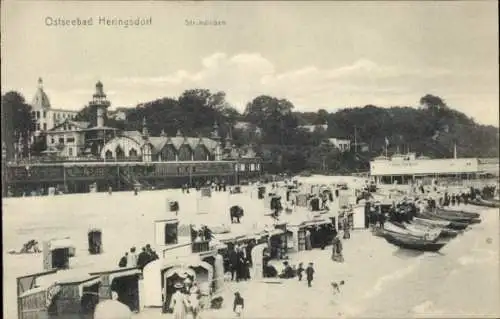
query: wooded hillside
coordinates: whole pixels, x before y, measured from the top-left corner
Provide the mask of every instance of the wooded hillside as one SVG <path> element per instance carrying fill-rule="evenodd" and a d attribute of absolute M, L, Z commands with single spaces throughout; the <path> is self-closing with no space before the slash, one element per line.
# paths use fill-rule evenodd
<path fill-rule="evenodd" d="M 410 151 L 434 158 L 452 157 L 455 142 L 459 157 L 499 157 L 499 132 L 497 127 L 480 125 L 471 118 L 447 105 L 439 96 L 427 95 L 421 98 L 419 108 L 397 106 L 389 108 L 383 108 L 372 105 L 343 109 L 330 113 L 325 110 L 314 112 L 297 112 L 291 101 L 264 95 L 256 97 L 248 103 L 244 112 L 240 113 L 228 103 L 224 92 L 213 92 L 203 89 L 186 90 L 180 97 L 167 97 L 147 102 L 126 110 L 127 121 L 110 120 L 107 125 L 129 130 L 141 130 L 144 117 L 147 121 L 147 125 L 151 135 L 158 136 L 163 131 L 168 135 L 175 135 L 178 130 L 188 136 L 208 136 L 216 121 L 219 125 L 219 132 L 222 137 L 232 136 L 235 146 L 252 145 L 266 162 L 266 169 L 271 172 L 299 172 L 305 170 L 342 173 L 368 169 L 368 163 L 371 158 L 385 153 L 386 141 L 388 141 L 388 154 Z M 15 119 L 17 124 L 31 121 L 21 94 L 10 92 L 2 96 L 2 124 L 10 122 L 9 117 L 23 115 L 25 120 Z M 358 143 L 365 143 L 370 147 L 368 152 L 355 151 L 353 146 L 350 152 L 342 153 L 326 142 L 327 138 L 337 138 L 350 139 L 354 144 L 355 136 Z M 2 140 L 11 141 L 19 138 L 29 125 L 2 125 Z M 328 124 L 327 131 L 319 128 L 311 132 L 301 128 L 302 125 L 317 125 Z M 85 107 L 78 116 L 78 120 L 88 120 L 88 111 Z"/>

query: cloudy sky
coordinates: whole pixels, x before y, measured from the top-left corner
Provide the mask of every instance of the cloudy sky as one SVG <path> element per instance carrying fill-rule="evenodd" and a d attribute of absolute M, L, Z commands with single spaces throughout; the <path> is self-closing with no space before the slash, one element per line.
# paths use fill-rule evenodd
<path fill-rule="evenodd" d="M 241 111 L 249 101 L 261 93 L 289 99 L 300 110 L 334 109 L 371 104 L 382 106 L 399 105 L 417 106 L 420 97 L 428 93 L 441 96 L 451 106 L 474 118 L 481 123 L 498 125 L 499 93 L 498 70 L 498 22 L 496 1 L 454 2 L 312 2 L 270 3 L 232 2 L 155 3 L 133 2 L 15 2 L 7 0 L 2 7 L 2 92 L 18 89 L 30 102 L 35 91 L 38 77 L 42 77 L 53 108 L 80 109 L 90 98 L 96 81 L 101 80 L 114 106 L 128 106 L 166 96 L 175 97 L 187 88 L 206 88 L 225 91 L 230 102 Z M 152 26 L 123 28 L 98 25 L 99 16 L 110 18 L 152 17 Z M 93 19 L 94 25 L 90 27 L 48 27 L 46 18 Z M 224 21 L 223 26 L 187 26 L 185 19 L 206 19 Z"/>

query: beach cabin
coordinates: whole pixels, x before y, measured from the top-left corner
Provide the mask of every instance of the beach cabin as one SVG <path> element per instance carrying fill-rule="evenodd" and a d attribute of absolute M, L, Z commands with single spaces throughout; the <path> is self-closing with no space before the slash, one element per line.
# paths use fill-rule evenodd
<path fill-rule="evenodd" d="M 115 291 L 118 296 L 118 301 L 128 306 L 131 311 L 140 311 L 140 292 L 139 279 L 141 275 L 141 271 L 136 268 L 119 268 L 106 271 L 94 272 L 90 273 L 91 276 L 98 276 L 101 280 L 101 284 L 99 288 L 99 301 L 108 300 L 112 299 L 111 291 Z"/>
<path fill-rule="evenodd" d="M 264 268 L 265 264 L 264 259 L 264 251 L 268 249 L 268 247 L 267 243 L 263 243 L 265 244 L 259 244 L 253 247 L 251 254 L 253 265 L 252 270 L 252 274 L 251 278 L 254 280 L 260 280 L 264 278 Z"/>
<path fill-rule="evenodd" d="M 165 312 L 171 308 L 170 304 L 172 295 L 175 291 L 174 286 L 177 283 L 183 283 L 187 278 L 198 283 L 204 304 L 209 304 L 211 296 L 222 288 L 223 280 L 214 280 L 214 278 L 223 278 L 222 256 L 218 256 L 217 251 L 213 251 L 202 254 L 193 254 L 188 256 L 180 257 L 175 260 L 170 260 L 162 259 L 151 262 L 143 269 L 144 283 L 144 305 L 147 307 L 163 307 Z M 208 262 L 213 261 L 213 265 Z"/>
<path fill-rule="evenodd" d="M 98 293 L 100 282 L 99 277 L 93 277 L 88 275 L 59 278 L 58 273 L 48 273 L 37 274 L 23 277 L 25 279 L 30 278 L 36 281 L 36 285 L 22 292 L 18 296 L 18 315 L 20 319 L 42 318 L 73 319 L 89 319 L 93 318 L 94 309 L 99 301 Z M 42 277 L 50 277 L 50 279 L 38 282 L 39 279 L 45 279 Z M 19 291 L 19 279 L 24 280 L 18 277 L 18 293 Z"/>
<path fill-rule="evenodd" d="M 205 225 L 198 225 L 190 224 L 191 240 L 191 245 L 192 253 L 197 253 L 207 251 L 210 249 L 210 242 L 213 236 L 211 230 Z"/>
<path fill-rule="evenodd" d="M 169 212 L 173 212 L 177 213 L 179 210 L 179 203 L 176 201 L 168 201 L 168 210 Z"/>
<path fill-rule="evenodd" d="M 266 188 L 265 186 L 262 186 L 258 187 L 258 199 L 264 199 L 265 197 L 266 192 Z"/>
<path fill-rule="evenodd" d="M 230 193 L 231 194 L 238 194 L 242 193 L 241 187 L 240 185 L 236 185 L 232 187 L 231 186 Z"/>
<path fill-rule="evenodd" d="M 335 232 L 335 230 L 331 220 L 327 218 L 313 218 L 315 219 L 300 222 L 298 223 L 290 223 L 287 225 L 288 241 L 291 242 L 290 247 L 292 251 L 297 252 L 306 250 L 307 246 L 306 241 L 307 241 L 306 232 L 310 231 L 310 238 L 311 248 L 320 248 L 324 240 L 327 244 L 332 242 Z"/>
<path fill-rule="evenodd" d="M 75 249 L 73 244 L 69 238 L 65 238 L 61 239 L 54 239 L 47 241 L 43 242 L 43 270 L 62 269 L 69 269 L 69 258 L 75 256 Z"/>
<path fill-rule="evenodd" d="M 34 314 L 41 310 L 41 314 L 43 311 L 46 307 L 45 303 L 46 299 L 46 291 L 42 289 L 33 290 L 39 286 L 37 283 L 37 279 L 44 276 L 53 275 L 57 273 L 57 270 L 51 270 L 49 271 L 41 272 L 39 273 L 31 274 L 16 278 L 16 283 L 18 302 L 18 318 L 23 319 L 28 318 L 31 314 L 31 318 L 37 318 Z M 28 290 L 30 293 L 25 294 Z"/>
<path fill-rule="evenodd" d="M 178 232 L 179 220 L 176 218 L 170 218 L 172 219 L 155 220 L 154 222 L 155 228 L 154 232 L 155 236 L 155 245 L 160 246 L 173 245 L 178 244 Z"/>
<path fill-rule="evenodd" d="M 88 250 L 90 254 L 101 254 L 102 252 L 102 230 L 98 228 L 91 228 L 88 232 Z"/>
<path fill-rule="evenodd" d="M 288 248 L 288 241 L 287 224 L 288 223 L 284 222 L 274 224 L 275 229 L 268 232 L 270 254 L 271 258 L 283 259 L 287 256 Z"/>
<path fill-rule="evenodd" d="M 201 195 L 201 197 L 211 197 L 212 193 L 212 191 L 211 187 L 203 187 L 200 189 Z"/>

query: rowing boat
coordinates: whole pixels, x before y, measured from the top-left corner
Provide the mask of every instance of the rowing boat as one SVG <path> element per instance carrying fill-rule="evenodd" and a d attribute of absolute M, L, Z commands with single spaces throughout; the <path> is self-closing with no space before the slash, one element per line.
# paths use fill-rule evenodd
<path fill-rule="evenodd" d="M 440 250 L 447 242 L 441 242 L 431 241 L 420 238 L 416 238 L 412 236 L 404 235 L 392 232 L 385 230 L 383 236 L 386 241 L 401 248 L 416 250 L 421 251 L 427 251 L 436 252 Z"/>
<path fill-rule="evenodd" d="M 428 212 L 420 212 L 416 214 L 419 218 L 428 220 L 437 221 L 442 221 L 450 223 L 445 227 L 450 228 L 456 230 L 464 230 L 469 224 L 470 223 L 466 223 L 447 219 L 435 215 Z"/>
<path fill-rule="evenodd" d="M 437 208 L 436 211 L 438 214 L 442 213 L 446 215 L 469 218 L 480 218 L 480 214 L 479 213 L 463 211 L 464 210 L 452 210 L 441 208 Z"/>

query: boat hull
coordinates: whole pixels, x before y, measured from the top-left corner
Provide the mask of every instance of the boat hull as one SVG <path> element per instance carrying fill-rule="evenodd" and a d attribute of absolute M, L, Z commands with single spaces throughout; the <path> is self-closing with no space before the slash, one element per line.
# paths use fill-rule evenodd
<path fill-rule="evenodd" d="M 424 212 L 426 213 L 418 213 L 417 216 L 422 219 L 432 220 L 437 221 L 444 221 L 449 222 L 448 226 L 445 227 L 455 230 L 463 230 L 467 228 L 469 224 L 461 222 L 449 220 L 429 213 Z"/>
<path fill-rule="evenodd" d="M 427 241 L 417 238 L 413 238 L 410 236 L 399 235 L 386 231 L 385 230 L 383 237 L 387 242 L 392 244 L 401 248 L 427 252 L 436 252 L 446 245 L 446 243 L 440 242 L 435 242 Z"/>
<path fill-rule="evenodd" d="M 495 208 L 499 208 L 500 207 L 500 203 L 496 203 L 483 200 L 473 200 L 469 202 L 470 204 L 483 207 Z"/>
<path fill-rule="evenodd" d="M 459 217 L 470 218 L 480 218 L 480 214 L 478 213 L 469 212 L 465 211 L 457 211 L 440 208 L 439 208 L 435 211 L 439 214 L 441 213 L 445 215 L 455 216 Z"/>

